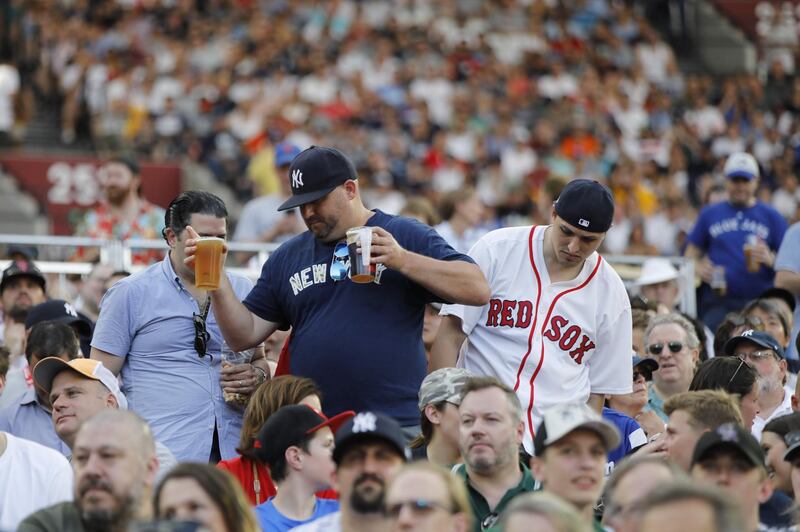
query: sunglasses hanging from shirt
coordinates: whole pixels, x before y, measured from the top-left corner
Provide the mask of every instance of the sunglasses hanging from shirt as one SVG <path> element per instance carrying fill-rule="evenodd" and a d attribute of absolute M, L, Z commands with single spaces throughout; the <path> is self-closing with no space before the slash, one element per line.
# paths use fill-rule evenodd
<path fill-rule="evenodd" d="M 201 359 L 207 354 L 208 344 L 211 334 L 207 331 L 206 322 L 210 307 L 210 297 L 208 294 L 202 308 L 201 314 L 193 313 L 193 321 L 195 330 L 194 347 Z"/>

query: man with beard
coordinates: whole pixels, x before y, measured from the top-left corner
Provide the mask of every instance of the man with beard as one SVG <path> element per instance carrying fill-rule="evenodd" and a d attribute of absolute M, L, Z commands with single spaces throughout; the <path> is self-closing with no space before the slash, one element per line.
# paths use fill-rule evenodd
<path fill-rule="evenodd" d="M 698 292 L 699 316 L 713 332 L 728 312 L 736 312 L 751 300 L 773 285 L 775 257 L 787 229 L 786 220 L 772 207 L 758 200 L 756 194 L 759 183 L 759 167 L 754 157 L 747 153 L 739 152 L 729 155 L 723 170 L 726 180 L 727 200 L 704 207 L 701 211 L 696 223 L 688 237 L 688 245 L 683 255 L 698 261 L 697 270 L 704 283 Z M 720 293 L 714 274 L 724 270 L 724 293 Z"/>
<path fill-rule="evenodd" d="M 75 236 L 124 240 L 133 238 L 146 239 L 158 239 L 164 226 L 164 210 L 148 202 L 140 195 L 141 183 L 138 163 L 130 157 L 118 156 L 107 161 L 99 170 L 99 184 L 104 196 L 99 206 L 87 212 L 83 220 L 76 229 Z M 148 264 L 161 258 L 162 253 L 157 250 L 141 250 L 132 254 L 133 264 Z M 84 248 L 78 251 L 75 258 L 84 261 L 92 261 L 98 258 L 99 250 L 95 248 L 88 249 Z"/>
<path fill-rule="evenodd" d="M 764 332 L 752 330 L 747 330 L 738 336 L 731 338 L 724 346 L 725 356 L 735 356 L 748 362 L 757 371 L 760 378 L 761 388 L 758 397 L 758 413 L 753 420 L 751 431 L 756 440 L 760 440 L 762 431 L 767 422 L 778 417 L 792 413 L 791 399 L 794 391 L 791 387 L 786 386 L 787 376 L 787 364 L 783 349 L 777 341 L 770 335 Z"/>
<path fill-rule="evenodd" d="M 32 514 L 21 523 L 18 532 L 58 532 L 68 530 L 72 532 L 126 532 L 133 521 L 150 519 L 152 511 L 150 499 L 158 464 L 155 454 L 153 438 L 150 429 L 142 419 L 129 411 L 105 410 L 83 424 L 76 438 L 73 459 L 75 478 L 74 502 L 56 504 Z"/>
<path fill-rule="evenodd" d="M 46 278 L 33 262 L 23 260 L 19 260 L 11 263 L 3 272 L 0 282 L 0 308 L 5 316 L 10 313 L 12 309 L 26 310 L 45 301 L 46 297 Z M 4 341 L 5 320 L 0 326 L 0 342 Z"/>
<path fill-rule="evenodd" d="M 332 486 L 340 493 L 340 511 L 327 515 L 309 523 L 293 529 L 298 532 L 367 532 L 389 529 L 391 522 L 385 511 L 384 502 L 386 487 L 408 457 L 403 431 L 399 424 L 391 418 L 379 413 L 361 412 L 344 424 L 336 433 L 333 457 L 336 467 Z"/>
<path fill-rule="evenodd" d="M 475 519 L 473 530 L 479 532 L 495 525 L 500 515 L 510 501 L 519 494 L 533 491 L 535 483 L 530 471 L 519 459 L 519 451 L 525 428 L 522 417 L 522 409 L 516 393 L 493 377 L 474 377 L 466 381 L 459 410 L 459 445 L 464 463 L 455 468 L 455 473 L 463 478 L 469 493 L 470 502 Z"/>

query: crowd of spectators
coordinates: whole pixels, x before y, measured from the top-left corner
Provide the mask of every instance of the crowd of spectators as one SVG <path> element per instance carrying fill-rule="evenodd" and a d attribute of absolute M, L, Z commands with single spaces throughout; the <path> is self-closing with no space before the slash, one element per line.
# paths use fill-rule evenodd
<path fill-rule="evenodd" d="M 642 4 L 608 0 L 459 2 L 380 1 L 376 2 L 259 2 L 253 1 L 109 2 L 12 2 L 8 10 L 19 45 L 2 72 L 15 68 L 25 91 L 61 101 L 61 136 L 67 144 L 78 136 L 91 138 L 98 150 L 126 149 L 157 159 L 191 158 L 206 165 L 243 200 L 279 189 L 272 166 L 272 146 L 285 139 L 305 148 L 312 143 L 340 147 L 352 156 L 360 172 L 367 205 L 397 213 L 408 196 L 426 195 L 435 200 L 442 194 L 472 184 L 489 209 L 484 216 L 489 225 L 512 225 L 524 220 L 547 221 L 549 203 L 565 179 L 584 176 L 602 179 L 612 187 L 618 203 L 617 221 L 605 245 L 609 252 L 677 254 L 698 208 L 714 196 L 719 177 L 719 161 L 734 151 L 751 150 L 765 170 L 760 195 L 791 221 L 797 218 L 798 188 L 795 173 L 797 91 L 793 77 L 777 62 L 764 81 L 749 73 L 720 79 L 704 74 L 682 74 L 671 48 L 644 17 Z M 12 83 L 0 83 L 0 109 L 9 110 Z M 13 124 L 30 118 L 34 111 L 23 105 Z"/>
<path fill-rule="evenodd" d="M 183 191 L 163 213 L 139 197 L 138 166 L 133 158 L 111 157 L 105 165 L 104 201 L 80 229 L 121 237 L 162 232 L 170 251 L 136 258 L 147 269 L 131 276 L 100 263 L 61 301 L 28 248 L 10 249 L 0 288 L 0 527 L 26 531 L 124 529 L 136 520 L 190 520 L 216 531 L 290 530 L 526 530 L 541 522 L 559 530 L 664 530 L 664 513 L 684 528 L 733 531 L 795 530 L 790 509 L 800 492 L 800 388 L 796 387 L 800 230 L 798 207 L 796 105 L 800 105 L 800 85 L 775 61 L 765 82 L 747 74 L 721 80 L 681 73 L 674 53 L 633 3 L 609 0 L 385 1 L 72 1 L 11 2 L 4 12 L 24 46 L 0 67 L 0 132 L 13 139 L 39 97 L 59 100 L 63 143 L 87 136 L 99 151 L 124 151 L 156 159 L 193 158 L 244 199 L 301 211 L 253 222 L 252 239 L 285 240 L 304 222 L 310 231 L 281 245 L 256 283 L 225 271 L 219 290 L 197 287 L 192 263 L 198 237 L 235 238 L 223 200 L 205 191 Z M 615 372 L 624 385 L 612 394 L 587 381 L 588 401 L 571 385 L 554 403 L 532 413 L 534 390 L 548 394 L 544 378 L 562 386 L 556 366 L 581 333 L 572 325 L 544 365 L 544 332 L 526 339 L 543 353 L 531 359 L 530 400 L 502 375 L 453 367 L 463 336 L 446 363 L 423 379 L 426 355 L 433 370 L 442 301 L 485 311 L 505 280 L 488 274 L 477 249 L 488 230 L 507 225 L 549 223 L 539 229 L 543 271 L 561 273 L 547 289 L 593 270 L 585 282 L 553 297 L 546 322 L 562 295 L 589 284 L 602 262 L 593 251 L 676 256 L 687 248 L 702 282 L 700 316 L 681 315 L 681 276 L 666 258 L 648 258 L 629 294 L 591 297 L 598 308 L 619 307 L 621 318 L 600 342 L 625 344 L 613 350 Z M 373 285 L 355 285 L 341 269 L 341 228 L 375 225 L 371 239 L 383 257 Z M 553 200 L 584 183 L 608 195 L 607 222 L 595 231 L 581 230 Z M 556 237 L 586 253 L 555 268 L 548 254 Z M 579 358 L 596 347 L 586 328 L 574 372 L 592 372 Z M 229 363 L 224 355 L 252 349 L 245 364 Z M 504 329 L 490 346 L 493 359 L 515 356 L 499 352 Z M 632 384 L 627 373 L 629 337 L 633 347 Z M 438 230 L 396 216 L 400 211 Z M 379 338 L 355 338 L 353 327 Z M 384 297 L 362 298 L 373 287 Z M 585 176 L 608 184 L 572 181 Z"/>

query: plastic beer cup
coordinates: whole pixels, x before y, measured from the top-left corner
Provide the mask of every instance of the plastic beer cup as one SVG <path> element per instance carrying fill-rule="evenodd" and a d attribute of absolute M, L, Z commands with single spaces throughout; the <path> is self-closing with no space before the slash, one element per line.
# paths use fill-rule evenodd
<path fill-rule="evenodd" d="M 222 238 L 214 237 L 201 237 L 196 240 L 195 267 L 195 284 L 197 288 L 208 290 L 215 290 L 219 288 L 220 284 L 220 277 L 222 269 L 222 253 L 224 241 Z"/>
<path fill-rule="evenodd" d="M 377 264 L 370 263 L 371 254 L 372 228 L 363 226 L 349 229 L 346 234 L 350 266 L 350 277 L 353 282 L 360 283 L 369 283 L 374 281 L 377 269 Z"/>

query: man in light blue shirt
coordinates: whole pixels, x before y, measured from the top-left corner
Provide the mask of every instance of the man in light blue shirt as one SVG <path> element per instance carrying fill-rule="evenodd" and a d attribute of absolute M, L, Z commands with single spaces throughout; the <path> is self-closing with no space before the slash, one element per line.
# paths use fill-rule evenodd
<path fill-rule="evenodd" d="M 116 283 L 104 296 L 92 343 L 91 358 L 100 360 L 115 374 L 121 374 L 123 387 L 130 409 L 142 416 L 152 427 L 155 437 L 166 445 L 179 461 L 213 462 L 235 457 L 242 423 L 242 408 L 227 404 L 223 398 L 223 390 L 233 394 L 250 395 L 269 375 L 262 347 L 256 350 L 252 363 L 222 368 L 220 357 L 223 340 L 206 291 L 195 286 L 194 270 L 185 265 L 184 243 L 186 239 L 186 228 L 189 224 L 202 236 L 226 238 L 227 232 L 227 212 L 223 201 L 211 193 L 188 190 L 173 200 L 166 213 L 164 235 L 171 250 L 164 260 Z M 250 291 L 252 283 L 242 276 L 226 273 L 236 294 L 243 299 Z"/>
<path fill-rule="evenodd" d="M 776 272 L 775 281 L 775 286 L 790 291 L 795 297 L 796 301 L 800 299 L 800 221 L 790 227 L 786 233 L 777 254 L 774 267 Z M 800 358 L 795 344 L 795 340 L 800 332 L 800 303 L 794 308 L 794 323 L 791 334 L 789 348 L 786 354 L 787 359 L 794 360 Z"/>
<path fill-rule="evenodd" d="M 68 457 L 71 453 L 69 446 L 59 438 L 52 425 L 49 399 L 43 391 L 29 388 L 14 402 L 0 411 L 0 431 L 8 432 L 15 436 L 36 442 L 56 450 Z M 80 354 L 78 338 L 72 328 L 64 323 L 50 322 L 42 322 L 31 328 L 26 343 L 25 354 L 30 368 L 35 367 L 39 360 L 49 356 L 54 356 L 69 362 Z"/>

